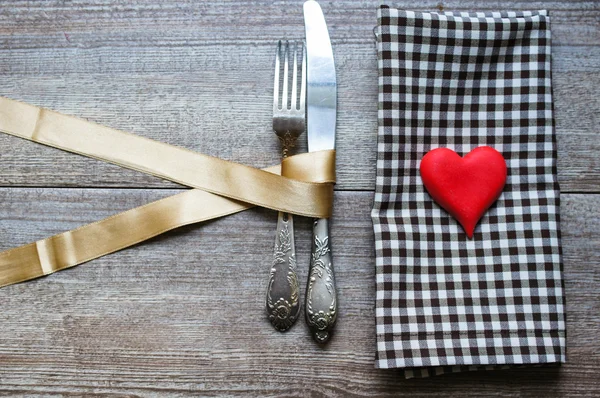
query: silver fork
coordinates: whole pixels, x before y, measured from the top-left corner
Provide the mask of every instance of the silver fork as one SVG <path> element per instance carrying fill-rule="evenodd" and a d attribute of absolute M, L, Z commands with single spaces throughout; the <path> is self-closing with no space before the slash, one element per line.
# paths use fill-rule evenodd
<path fill-rule="evenodd" d="M 289 152 L 295 145 L 297 138 L 305 131 L 306 54 L 302 41 L 294 44 L 291 95 L 288 99 L 290 42 L 278 41 L 275 69 L 273 112 L 273 128 L 282 144 L 282 154 L 284 158 L 288 156 Z M 296 270 L 293 218 L 291 214 L 279 212 L 273 262 L 269 278 L 266 307 L 270 322 L 279 331 L 283 332 L 289 329 L 297 319 L 300 312 L 298 280 Z M 299 102 L 297 99 L 298 73 L 298 58 L 301 51 L 303 58 L 301 65 L 300 90 Z M 280 93 L 280 78 L 282 49 L 284 54 L 282 89 Z"/>

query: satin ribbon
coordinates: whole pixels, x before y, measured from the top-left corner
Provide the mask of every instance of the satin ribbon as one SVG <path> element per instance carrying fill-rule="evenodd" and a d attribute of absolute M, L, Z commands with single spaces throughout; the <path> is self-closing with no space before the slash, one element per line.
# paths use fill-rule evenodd
<path fill-rule="evenodd" d="M 201 154 L 16 101 L 0 97 L 0 131 L 12 135 L 57 148 L 102 160 L 196 188 L 51 237 L 0 253 L 0 287 L 50 274 L 125 248 L 181 226 L 208 220 L 244 210 L 256 205 L 300 215 L 315 217 L 330 217 L 335 179 L 335 151 L 322 151 L 287 157 L 281 165 L 261 170 Z"/>
<path fill-rule="evenodd" d="M 333 184 L 300 181 L 275 175 L 262 170 L 197 153 L 189 150 L 120 131 L 24 103 L 0 97 L 0 131 L 39 143 L 101 160 L 163 178 L 184 185 L 256 205 L 299 215 L 324 218 L 330 217 L 333 192 Z M 329 175 L 316 175 L 317 181 L 335 179 Z M 331 167 L 325 167 L 322 171 L 312 170 L 321 173 L 331 171 Z"/>

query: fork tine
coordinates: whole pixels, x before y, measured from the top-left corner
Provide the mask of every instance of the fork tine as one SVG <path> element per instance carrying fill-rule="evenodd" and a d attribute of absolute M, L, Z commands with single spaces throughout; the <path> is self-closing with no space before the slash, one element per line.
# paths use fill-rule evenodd
<path fill-rule="evenodd" d="M 301 41 L 301 47 L 303 59 L 302 61 L 301 80 L 300 103 L 299 110 L 303 113 L 305 112 L 306 90 L 306 77 L 307 59 L 305 43 Z"/>
<path fill-rule="evenodd" d="M 293 73 L 292 80 L 291 103 L 291 107 L 290 105 L 291 110 L 296 110 L 297 98 L 297 68 L 298 64 L 297 59 L 298 48 L 298 44 L 296 41 L 294 44 Z"/>
<path fill-rule="evenodd" d="M 289 41 L 286 41 L 285 45 L 284 56 L 284 69 L 283 80 L 282 103 L 282 109 L 288 109 L 288 83 L 289 85 L 288 76 L 288 72 L 289 68 L 288 64 L 289 52 Z"/>
<path fill-rule="evenodd" d="M 273 110 L 275 111 L 279 109 L 279 85 L 280 63 L 280 58 L 281 48 L 282 42 L 279 40 L 277 48 L 275 64 L 275 76 L 274 81 Z"/>

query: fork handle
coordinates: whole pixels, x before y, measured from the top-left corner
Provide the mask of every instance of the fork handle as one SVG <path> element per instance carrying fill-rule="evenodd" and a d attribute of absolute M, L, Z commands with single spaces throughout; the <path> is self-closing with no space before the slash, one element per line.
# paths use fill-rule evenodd
<path fill-rule="evenodd" d="M 267 294 L 267 300 L 266 307 L 270 322 L 278 331 L 283 332 L 287 331 L 296 321 L 300 312 L 299 297 L 299 289 L 298 280 L 296 272 L 296 265 L 293 218 L 291 214 L 279 212 L 278 217 L 273 264 L 270 273 Z"/>
<path fill-rule="evenodd" d="M 333 265 L 329 239 L 329 223 L 328 219 L 315 219 L 313 226 L 313 238 L 311 259 L 306 293 L 305 314 L 307 323 L 312 333 L 314 339 L 319 343 L 324 343 L 328 341 L 337 317 L 337 296 Z"/>

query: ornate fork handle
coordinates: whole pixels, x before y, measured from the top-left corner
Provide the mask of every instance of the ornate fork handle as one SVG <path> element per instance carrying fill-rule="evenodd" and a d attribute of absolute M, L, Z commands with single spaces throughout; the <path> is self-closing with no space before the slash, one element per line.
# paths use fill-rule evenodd
<path fill-rule="evenodd" d="M 269 315 L 269 319 L 273 326 L 279 331 L 283 332 L 289 329 L 295 322 L 300 312 L 299 297 L 299 288 L 296 270 L 295 247 L 294 239 L 293 216 L 280 212 L 278 218 L 274 257 L 269 279 L 267 294 L 267 311 Z"/>
<path fill-rule="evenodd" d="M 337 317 L 337 296 L 336 289 L 329 238 L 329 224 L 328 219 L 315 219 L 313 227 L 313 233 L 312 252 L 307 286 L 305 310 L 306 320 L 315 340 L 319 343 L 324 343 L 328 341 L 333 327 Z"/>

